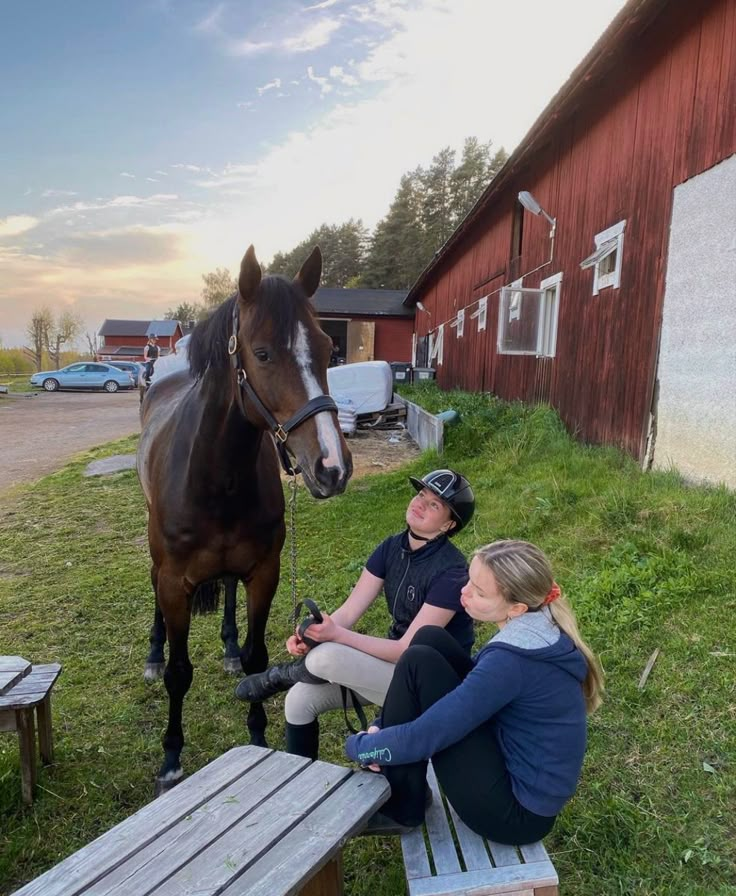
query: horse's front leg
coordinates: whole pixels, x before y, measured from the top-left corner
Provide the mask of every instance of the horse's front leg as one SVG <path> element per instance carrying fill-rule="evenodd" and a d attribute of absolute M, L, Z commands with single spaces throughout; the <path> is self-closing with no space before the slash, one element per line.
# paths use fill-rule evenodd
<path fill-rule="evenodd" d="M 240 674 L 242 669 L 238 639 L 239 635 L 236 616 L 237 600 L 237 589 L 238 579 L 233 576 L 224 577 L 225 589 L 225 601 L 221 631 L 221 638 L 225 647 L 223 665 L 226 672 L 234 674 Z"/>
<path fill-rule="evenodd" d="M 268 654 L 265 641 L 266 626 L 272 601 L 278 586 L 280 562 L 280 549 L 275 549 L 258 565 L 252 579 L 246 584 L 248 628 L 246 639 L 241 652 L 242 669 L 246 674 L 250 674 L 264 671 L 268 665 Z M 267 746 L 265 735 L 267 720 L 262 703 L 251 703 L 247 723 L 252 744 L 258 746 Z"/>
<path fill-rule="evenodd" d="M 163 613 L 169 644 L 169 656 L 164 675 L 164 681 L 169 697 L 168 725 L 163 739 L 164 759 L 156 779 L 155 792 L 157 796 L 174 786 L 183 776 L 181 765 L 181 754 L 184 744 L 182 721 L 183 702 L 192 682 L 193 668 L 188 655 L 188 638 L 190 622 L 190 602 L 181 584 L 159 574 L 159 604 Z"/>
<path fill-rule="evenodd" d="M 151 578 L 155 600 L 154 620 L 151 628 L 149 637 L 150 649 L 146 661 L 144 676 L 145 681 L 151 683 L 163 677 L 165 665 L 164 646 L 166 639 L 166 631 L 163 617 L 158 603 L 157 590 L 158 569 L 152 565 L 151 572 Z"/>

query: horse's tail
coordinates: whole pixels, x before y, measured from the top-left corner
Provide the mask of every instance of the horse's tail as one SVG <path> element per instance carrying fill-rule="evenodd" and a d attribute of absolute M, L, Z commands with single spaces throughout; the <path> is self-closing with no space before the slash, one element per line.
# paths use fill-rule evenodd
<path fill-rule="evenodd" d="M 223 589 L 223 584 L 221 580 L 214 580 L 201 583 L 195 590 L 192 599 L 192 615 L 204 615 L 218 610 L 220 596 Z"/>

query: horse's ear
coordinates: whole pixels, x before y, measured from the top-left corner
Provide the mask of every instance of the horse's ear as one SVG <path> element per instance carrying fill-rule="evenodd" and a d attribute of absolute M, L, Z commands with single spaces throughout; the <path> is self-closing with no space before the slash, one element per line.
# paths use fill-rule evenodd
<path fill-rule="evenodd" d="M 247 301 L 256 291 L 260 283 L 262 275 L 260 265 L 257 259 L 253 245 L 250 245 L 245 254 L 242 261 L 238 283 L 239 294 L 242 299 Z"/>
<path fill-rule="evenodd" d="M 313 296 L 319 285 L 322 268 L 322 256 L 319 246 L 315 246 L 311 254 L 303 264 L 296 276 L 295 280 L 299 281 L 304 289 L 307 297 Z"/>

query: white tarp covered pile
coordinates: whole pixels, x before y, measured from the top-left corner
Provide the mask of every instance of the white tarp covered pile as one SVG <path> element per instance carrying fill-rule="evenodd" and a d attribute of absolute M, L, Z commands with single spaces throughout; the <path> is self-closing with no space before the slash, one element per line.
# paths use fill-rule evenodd
<path fill-rule="evenodd" d="M 190 339 L 190 333 L 180 339 L 175 345 L 173 353 L 161 357 L 156 361 L 151 379 L 151 382 L 155 382 L 160 379 L 177 371 L 187 369 L 189 365 L 188 354 L 188 346 Z"/>

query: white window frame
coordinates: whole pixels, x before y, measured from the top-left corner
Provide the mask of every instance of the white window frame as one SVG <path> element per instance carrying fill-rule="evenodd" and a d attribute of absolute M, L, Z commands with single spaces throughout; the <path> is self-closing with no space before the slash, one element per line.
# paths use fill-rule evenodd
<path fill-rule="evenodd" d="M 456 320 L 450 325 L 456 328 L 456 338 L 459 339 L 463 337 L 464 333 L 465 309 L 460 309 L 457 313 Z"/>
<path fill-rule="evenodd" d="M 537 349 L 537 357 L 556 357 L 556 348 L 561 289 L 563 273 L 559 272 L 541 281 L 539 289 L 543 291 L 543 296 L 540 302 Z"/>
<path fill-rule="evenodd" d="M 593 290 L 593 295 L 598 295 L 600 291 L 606 288 L 619 288 L 620 283 L 624 243 L 625 219 L 594 236 L 596 250 L 579 264 L 582 270 L 594 267 Z M 601 264 L 607 257 L 616 252 L 616 262 L 613 270 L 608 273 L 601 273 Z"/>
<path fill-rule="evenodd" d="M 441 324 L 438 328 L 436 334 L 430 334 L 430 345 L 428 362 L 431 367 L 432 360 L 436 359 L 438 367 L 443 364 L 444 334 L 444 324 Z"/>
<path fill-rule="evenodd" d="M 519 291 L 513 301 L 513 306 L 509 304 L 509 321 L 520 319 L 521 313 L 523 294 Z M 517 287 L 521 289 L 523 286 L 523 276 L 509 284 L 511 288 Z"/>
<path fill-rule="evenodd" d="M 488 295 L 478 300 L 478 308 L 470 314 L 470 319 L 477 319 L 478 323 L 477 328 L 478 333 L 486 329 L 487 319 L 487 305 Z"/>

